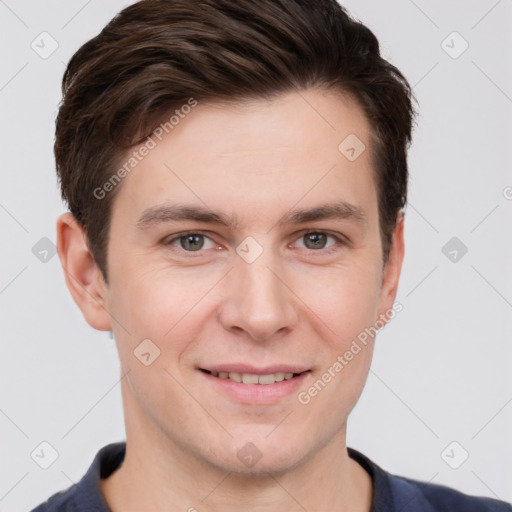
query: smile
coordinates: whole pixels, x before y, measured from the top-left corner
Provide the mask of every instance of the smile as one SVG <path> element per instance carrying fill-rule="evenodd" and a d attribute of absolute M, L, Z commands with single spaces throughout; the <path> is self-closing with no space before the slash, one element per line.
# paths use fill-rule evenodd
<path fill-rule="evenodd" d="M 199 368 L 199 374 L 205 378 L 210 392 L 218 393 L 240 404 L 249 405 L 269 405 L 276 404 L 288 397 L 295 396 L 299 389 L 307 383 L 312 378 L 312 371 L 303 367 L 277 365 L 273 367 L 261 368 L 256 368 L 245 365 L 221 366 L 209 369 Z"/>
<path fill-rule="evenodd" d="M 292 379 L 304 372 L 295 373 L 291 372 L 280 372 L 264 374 L 241 373 L 237 372 L 217 372 L 201 369 L 205 372 L 214 377 L 217 377 L 221 379 L 228 379 L 238 383 L 253 385 L 257 384 L 264 385 L 268 385 Z"/>

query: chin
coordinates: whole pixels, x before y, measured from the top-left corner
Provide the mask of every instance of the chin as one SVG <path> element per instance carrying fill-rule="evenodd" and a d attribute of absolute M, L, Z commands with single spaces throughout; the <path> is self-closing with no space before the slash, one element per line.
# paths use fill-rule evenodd
<path fill-rule="evenodd" d="M 244 436 L 243 438 L 235 437 L 219 448 L 207 454 L 203 454 L 210 464 L 225 472 L 230 472 L 241 476 L 264 477 L 268 478 L 269 474 L 275 476 L 288 472 L 301 464 L 307 456 L 303 442 L 295 442 L 290 437 L 276 436 L 274 440 L 254 436 L 255 441 L 248 441 L 252 437 Z"/>
<path fill-rule="evenodd" d="M 264 455 L 256 462 L 252 465 L 247 464 L 240 461 L 236 453 L 227 459 L 221 460 L 216 460 L 216 464 L 218 468 L 241 477 L 245 476 L 255 478 L 267 478 L 270 476 L 278 476 L 287 473 L 300 465 L 302 459 L 298 458 L 296 453 L 292 455 L 288 454 L 271 454 Z"/>

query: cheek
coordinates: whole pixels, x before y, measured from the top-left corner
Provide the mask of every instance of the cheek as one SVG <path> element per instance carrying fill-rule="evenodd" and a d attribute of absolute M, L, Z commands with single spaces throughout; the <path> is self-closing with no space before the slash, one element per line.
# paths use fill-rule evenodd
<path fill-rule="evenodd" d="M 130 371 L 130 381 L 137 384 L 133 386 L 132 393 L 138 396 L 142 403 L 150 403 L 161 398 L 160 393 L 163 389 L 171 390 L 178 386 L 171 376 L 181 382 L 190 377 L 191 358 L 195 353 L 205 327 L 205 323 L 212 314 L 209 292 L 219 279 L 211 271 L 209 275 L 196 275 L 192 272 L 180 272 L 161 269 L 141 272 L 136 266 L 131 274 L 125 271 L 112 276 L 111 297 L 109 308 L 112 318 L 116 318 L 118 322 L 113 321 L 115 337 L 123 372 Z M 156 354 L 157 356 L 147 368 L 136 356 L 149 351 L 151 360 Z"/>
<path fill-rule="evenodd" d="M 121 318 L 126 328 L 136 336 L 153 337 L 157 339 L 162 339 L 182 321 L 187 321 L 188 314 L 198 304 L 215 282 L 212 278 L 212 273 L 179 271 L 175 269 L 166 268 L 148 269 L 142 264 L 133 266 L 132 270 L 126 269 L 113 277 L 110 296 L 108 301 L 110 313 Z"/>
<path fill-rule="evenodd" d="M 303 388 L 297 398 L 302 412 L 303 421 L 324 422 L 326 417 L 330 418 L 330 424 L 333 429 L 343 423 L 361 395 L 370 367 L 373 353 L 374 341 L 372 328 L 378 312 L 377 292 L 378 288 L 374 276 L 369 275 L 357 276 L 353 274 L 342 276 L 339 272 L 336 279 L 332 278 L 323 283 L 319 283 L 316 289 L 319 297 L 316 303 L 311 302 L 311 308 L 321 319 L 325 327 L 320 335 L 317 351 L 321 356 L 321 364 L 316 373 L 314 382 Z M 321 284 L 328 285 L 329 292 L 322 288 Z"/>
<path fill-rule="evenodd" d="M 363 329 L 374 322 L 379 308 L 380 275 L 373 256 L 367 256 L 360 254 L 346 263 L 337 265 L 331 268 L 321 268 L 313 269 L 306 274 L 295 273 L 293 280 L 293 290 L 307 307 L 302 309 L 315 313 L 318 318 L 322 320 L 326 329 L 324 333 L 334 346 L 341 349 L 352 336 L 356 336 Z"/>
<path fill-rule="evenodd" d="M 322 354 L 322 363 L 314 385 L 302 390 L 306 394 L 301 404 L 311 401 L 311 407 L 326 410 L 332 408 L 332 412 L 341 418 L 351 410 L 361 393 L 370 367 L 373 351 L 373 326 L 378 316 L 380 281 L 380 273 L 373 256 L 365 257 L 361 256 L 358 261 L 318 274 L 313 278 L 300 280 L 304 285 L 296 295 L 307 297 L 306 303 L 309 309 L 310 325 L 315 322 L 314 318 L 320 319 L 318 335 L 318 352 Z"/>

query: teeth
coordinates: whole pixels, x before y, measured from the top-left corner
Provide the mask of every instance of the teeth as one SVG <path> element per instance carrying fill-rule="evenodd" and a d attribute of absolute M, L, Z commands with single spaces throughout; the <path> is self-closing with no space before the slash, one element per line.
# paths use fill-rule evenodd
<path fill-rule="evenodd" d="M 228 378 L 237 382 L 240 383 L 242 382 L 242 375 L 243 374 L 233 372 L 229 373 Z"/>
<path fill-rule="evenodd" d="M 259 379 L 258 375 L 254 374 L 244 374 L 246 373 L 242 374 L 242 382 L 245 384 L 258 384 L 259 380 Z"/>
<path fill-rule="evenodd" d="M 239 383 L 250 384 L 260 384 L 264 385 L 273 384 L 277 382 L 281 382 L 284 380 L 288 380 L 292 379 L 294 374 L 290 372 L 287 373 L 281 372 L 270 374 L 261 375 L 244 373 L 230 372 L 210 372 L 211 375 L 222 379 L 229 379 Z"/>
<path fill-rule="evenodd" d="M 276 382 L 275 375 L 273 374 L 269 374 L 267 375 L 262 375 L 258 376 L 258 383 L 261 384 L 272 384 Z"/>

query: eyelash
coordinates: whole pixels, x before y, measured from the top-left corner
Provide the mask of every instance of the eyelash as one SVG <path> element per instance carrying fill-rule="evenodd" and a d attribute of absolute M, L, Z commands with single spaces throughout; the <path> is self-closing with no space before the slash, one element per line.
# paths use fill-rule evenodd
<path fill-rule="evenodd" d="M 310 249 L 306 248 L 305 250 L 311 253 L 319 253 L 319 255 L 328 255 L 338 250 L 343 246 L 349 245 L 346 240 L 339 236 L 327 231 L 315 230 L 304 230 L 298 234 L 297 240 L 309 234 L 324 234 L 334 239 L 335 243 L 330 247 L 323 249 Z M 165 241 L 163 244 L 179 251 L 192 255 L 192 257 L 200 256 L 205 250 L 201 249 L 197 251 L 187 251 L 180 247 L 176 247 L 172 246 L 172 243 L 188 236 L 197 235 L 202 236 L 209 239 L 213 242 L 208 235 L 200 231 L 190 231 L 179 233 L 172 238 Z M 197 252 L 197 255 L 193 254 Z"/>

